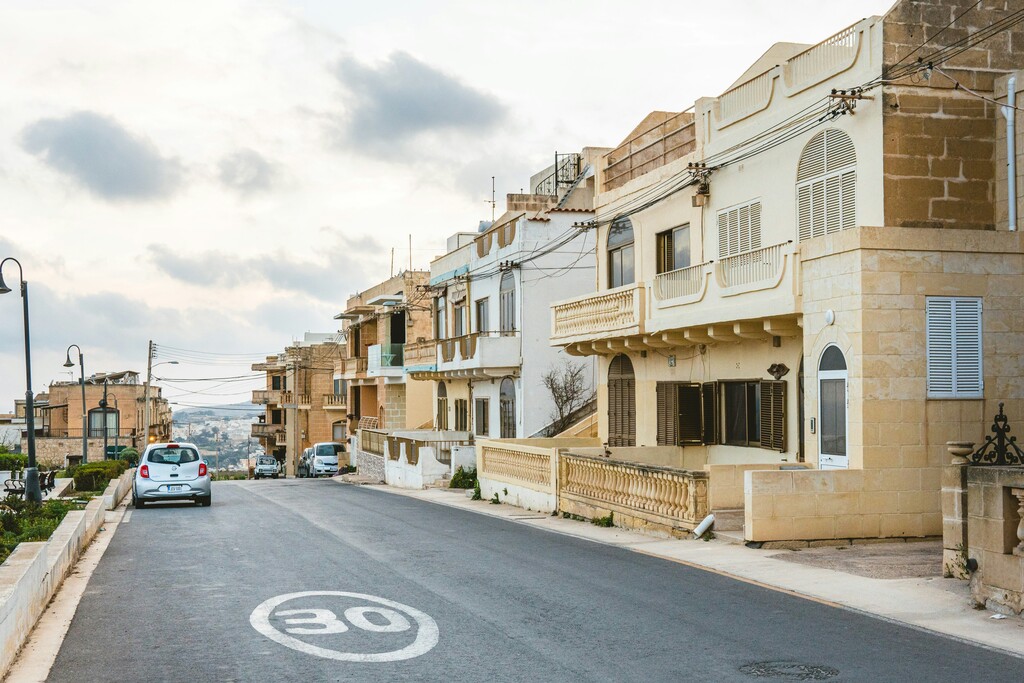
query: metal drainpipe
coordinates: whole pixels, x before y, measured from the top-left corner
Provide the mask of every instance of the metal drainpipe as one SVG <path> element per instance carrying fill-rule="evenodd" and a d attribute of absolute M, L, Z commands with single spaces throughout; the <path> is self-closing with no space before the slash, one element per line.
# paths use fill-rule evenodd
<path fill-rule="evenodd" d="M 1016 136 L 1015 132 L 1016 74 L 1010 76 L 1007 82 L 1007 106 L 1002 107 L 1002 113 L 1006 121 L 1007 149 L 1007 167 L 1008 177 L 1007 181 L 1008 195 L 1008 231 L 1016 231 L 1017 209 L 1016 176 Z"/>

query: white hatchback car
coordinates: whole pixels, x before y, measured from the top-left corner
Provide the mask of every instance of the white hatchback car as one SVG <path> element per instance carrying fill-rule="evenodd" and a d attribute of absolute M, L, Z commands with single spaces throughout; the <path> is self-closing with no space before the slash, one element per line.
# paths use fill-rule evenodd
<path fill-rule="evenodd" d="M 133 481 L 132 499 L 134 507 L 141 508 L 148 502 L 167 500 L 191 500 L 203 506 L 210 506 L 212 502 L 211 479 L 208 466 L 193 443 L 159 443 L 148 446 L 141 457 Z"/>

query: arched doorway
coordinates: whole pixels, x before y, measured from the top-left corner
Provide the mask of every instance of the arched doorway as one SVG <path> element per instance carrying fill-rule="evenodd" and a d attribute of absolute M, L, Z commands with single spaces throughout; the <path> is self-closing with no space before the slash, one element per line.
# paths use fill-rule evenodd
<path fill-rule="evenodd" d="M 634 447 L 636 440 L 635 379 L 633 367 L 629 358 L 620 353 L 612 359 L 609 367 L 608 382 L 608 408 L 609 426 L 608 445 L 614 447 Z"/>
<path fill-rule="evenodd" d="M 847 432 L 847 408 L 848 404 L 847 391 L 848 370 L 844 356 L 837 346 L 829 345 L 822 354 L 818 368 L 819 462 L 820 469 L 848 469 Z"/>

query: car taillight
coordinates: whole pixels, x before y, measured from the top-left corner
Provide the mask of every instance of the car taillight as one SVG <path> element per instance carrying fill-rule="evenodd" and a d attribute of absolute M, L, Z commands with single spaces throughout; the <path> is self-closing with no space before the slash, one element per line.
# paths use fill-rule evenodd
<path fill-rule="evenodd" d="M 199 466 L 199 477 L 206 476 L 207 472 L 207 466 L 206 464 L 201 462 Z"/>
<path fill-rule="evenodd" d="M 149 470 L 148 465 L 143 464 L 140 468 L 140 474 L 141 478 L 149 478 Z"/>

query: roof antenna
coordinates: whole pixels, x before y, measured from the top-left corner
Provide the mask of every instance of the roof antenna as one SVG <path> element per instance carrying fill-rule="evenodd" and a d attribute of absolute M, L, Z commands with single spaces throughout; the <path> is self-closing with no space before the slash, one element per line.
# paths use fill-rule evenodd
<path fill-rule="evenodd" d="M 493 224 L 495 217 L 496 198 L 495 185 L 495 176 L 492 176 L 492 197 L 490 201 L 485 203 L 491 203 L 492 214 L 491 223 Z"/>

